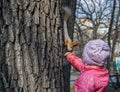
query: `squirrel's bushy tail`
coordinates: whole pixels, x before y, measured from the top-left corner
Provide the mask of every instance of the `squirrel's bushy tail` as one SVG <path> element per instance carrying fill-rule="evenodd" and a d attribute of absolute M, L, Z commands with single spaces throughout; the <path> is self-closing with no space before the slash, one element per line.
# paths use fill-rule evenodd
<path fill-rule="evenodd" d="M 60 8 L 62 9 L 62 14 L 65 21 L 66 19 L 66 22 L 71 15 L 71 9 L 70 8 L 65 6 L 65 7 Z"/>

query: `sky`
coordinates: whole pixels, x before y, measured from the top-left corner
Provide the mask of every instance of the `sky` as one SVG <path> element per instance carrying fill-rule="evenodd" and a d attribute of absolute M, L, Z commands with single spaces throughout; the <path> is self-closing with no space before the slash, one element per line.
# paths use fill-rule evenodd
<path fill-rule="evenodd" d="M 81 7 L 79 6 L 83 6 L 83 9 L 87 12 L 89 13 L 92 12 L 92 17 L 95 18 L 100 14 L 100 11 L 104 12 L 103 13 L 103 15 L 109 14 L 111 10 L 112 9 L 108 6 L 110 6 L 112 2 L 111 1 L 112 0 L 109 0 L 109 2 L 106 3 L 107 0 L 78 0 L 77 3 L 77 7 L 75 8 L 77 8 L 76 12 L 76 16 L 77 18 L 81 17 L 85 17 L 89 15 L 85 15 L 84 12 L 81 11 Z M 105 7 L 109 7 L 108 8 L 105 9 Z"/>

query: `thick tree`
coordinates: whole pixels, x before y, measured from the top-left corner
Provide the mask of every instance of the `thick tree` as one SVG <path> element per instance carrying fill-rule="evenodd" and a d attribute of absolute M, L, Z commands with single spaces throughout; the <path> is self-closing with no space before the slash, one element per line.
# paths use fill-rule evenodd
<path fill-rule="evenodd" d="M 65 64 L 63 58 L 63 39 L 61 26 L 60 5 L 60 0 L 1 0 L 0 3 L 0 92 L 70 92 L 64 90 L 68 88 L 64 88 L 65 84 L 65 81 L 64 83 L 66 77 L 64 71 L 63 73 Z"/>

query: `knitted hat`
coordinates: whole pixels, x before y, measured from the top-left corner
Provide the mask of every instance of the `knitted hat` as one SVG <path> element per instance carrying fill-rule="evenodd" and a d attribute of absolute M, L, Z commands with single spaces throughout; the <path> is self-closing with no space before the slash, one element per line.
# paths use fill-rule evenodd
<path fill-rule="evenodd" d="M 83 55 L 83 63 L 87 65 L 92 65 L 103 66 L 110 53 L 110 49 L 107 43 L 106 44 L 103 40 L 99 39 L 95 39 L 97 40 L 92 40 L 87 43 L 84 48 Z"/>

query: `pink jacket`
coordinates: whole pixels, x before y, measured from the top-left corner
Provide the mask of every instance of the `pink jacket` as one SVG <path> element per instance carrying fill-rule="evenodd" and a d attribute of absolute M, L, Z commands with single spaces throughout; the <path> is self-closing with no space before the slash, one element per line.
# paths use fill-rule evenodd
<path fill-rule="evenodd" d="M 67 55 L 66 58 L 69 62 L 72 66 L 73 65 L 74 68 L 81 72 L 80 76 L 77 78 L 74 84 L 74 92 L 106 92 L 107 84 L 108 86 L 109 77 L 108 70 L 106 68 L 97 66 L 84 65 L 82 62 L 83 61 L 74 54 L 75 53 L 71 53 Z"/>

